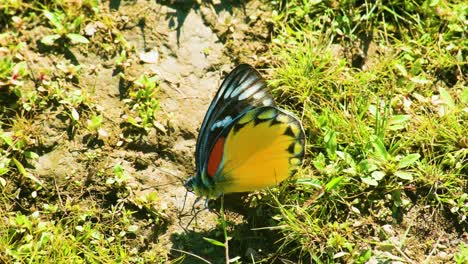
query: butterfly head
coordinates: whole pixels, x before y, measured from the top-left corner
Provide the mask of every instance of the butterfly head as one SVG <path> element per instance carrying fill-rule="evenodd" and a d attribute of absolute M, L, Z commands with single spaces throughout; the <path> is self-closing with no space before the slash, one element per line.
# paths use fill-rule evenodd
<path fill-rule="evenodd" d="M 186 181 L 184 185 L 188 192 L 196 192 L 197 187 L 199 184 L 196 176 L 192 176 Z"/>
<path fill-rule="evenodd" d="M 213 188 L 211 188 L 204 183 L 201 177 L 193 176 L 186 181 L 185 186 L 187 190 L 187 191 L 195 193 L 197 196 L 201 197 L 205 197 L 210 199 L 213 198 L 217 198 L 220 194 Z"/>

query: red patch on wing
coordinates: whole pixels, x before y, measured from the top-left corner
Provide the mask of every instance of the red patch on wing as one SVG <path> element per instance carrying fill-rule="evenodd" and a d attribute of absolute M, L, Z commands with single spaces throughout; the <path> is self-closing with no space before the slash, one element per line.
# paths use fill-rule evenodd
<path fill-rule="evenodd" d="M 209 176 L 212 177 L 216 172 L 222 159 L 223 153 L 224 141 L 225 139 L 226 138 L 222 137 L 217 140 L 210 154 L 208 164 L 208 171 L 207 171 Z"/>

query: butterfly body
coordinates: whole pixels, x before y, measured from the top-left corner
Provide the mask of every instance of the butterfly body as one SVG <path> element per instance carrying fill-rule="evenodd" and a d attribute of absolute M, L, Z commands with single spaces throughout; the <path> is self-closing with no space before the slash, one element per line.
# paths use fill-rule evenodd
<path fill-rule="evenodd" d="M 224 193 L 246 192 L 265 188 L 276 185 L 293 174 L 303 160 L 305 136 L 300 122 L 293 114 L 278 108 L 269 92 L 263 79 L 257 71 L 247 64 L 241 64 L 228 75 L 221 86 L 211 104 L 204 119 L 197 142 L 196 151 L 196 159 L 197 173 L 187 181 L 186 185 L 189 190 L 193 190 L 197 195 L 209 198 L 216 198 Z"/>

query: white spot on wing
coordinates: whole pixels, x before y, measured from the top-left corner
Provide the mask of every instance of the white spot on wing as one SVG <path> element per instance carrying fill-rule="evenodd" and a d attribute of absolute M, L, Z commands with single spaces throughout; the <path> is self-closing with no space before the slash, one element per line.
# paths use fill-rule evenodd
<path fill-rule="evenodd" d="M 244 82 L 240 83 L 240 85 L 234 90 L 230 96 L 232 99 L 232 97 L 236 97 L 239 93 L 249 86 L 258 79 L 254 77 L 256 76 L 251 76 L 253 77 L 249 78 Z"/>
<path fill-rule="evenodd" d="M 233 88 L 234 87 L 230 86 L 225 88 L 226 90 L 226 91 L 224 95 L 224 99 L 227 99 L 230 95 L 232 92 Z M 230 84 L 230 82 L 229 84 L 227 78 L 225 81 L 225 85 L 223 82 L 224 86 L 226 86 Z M 224 88 L 220 88 L 220 90 L 222 89 Z"/>
<path fill-rule="evenodd" d="M 261 90 L 263 91 L 260 91 L 257 93 L 253 95 L 253 98 L 257 100 L 265 96 L 266 95 L 266 91 L 265 90 Z"/>
<path fill-rule="evenodd" d="M 220 127 L 226 127 L 230 122 L 231 124 L 232 120 L 231 116 L 226 116 L 224 119 L 216 122 L 211 126 L 210 131 L 214 131 L 216 129 Z"/>
<path fill-rule="evenodd" d="M 239 83 L 241 83 L 245 81 L 246 79 L 250 77 L 250 76 L 249 72 L 245 73 L 244 73 L 239 81 Z"/>
<path fill-rule="evenodd" d="M 219 88 L 221 89 L 219 90 L 226 89 L 226 91 L 224 94 L 224 99 L 227 99 L 230 95 L 235 87 L 233 86 L 232 86 L 233 80 L 234 79 L 236 75 L 231 72 L 225 79 L 222 85 L 223 86 Z M 227 86 L 229 87 L 226 87 Z"/>
<path fill-rule="evenodd" d="M 239 100 L 243 100 L 249 97 L 263 87 L 263 83 L 261 82 L 257 82 L 257 83 L 250 87 L 246 90 L 241 93 L 238 98 Z"/>
<path fill-rule="evenodd" d="M 264 106 L 267 106 L 272 104 L 273 102 L 274 101 L 270 98 L 268 98 L 262 101 L 262 102 Z"/>

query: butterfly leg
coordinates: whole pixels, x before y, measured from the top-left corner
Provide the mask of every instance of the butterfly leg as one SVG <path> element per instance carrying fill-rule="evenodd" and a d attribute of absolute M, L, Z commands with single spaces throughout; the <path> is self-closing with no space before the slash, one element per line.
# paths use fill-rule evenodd
<path fill-rule="evenodd" d="M 188 230 L 188 228 L 193 221 L 198 215 L 198 214 L 207 209 L 206 207 L 200 210 L 196 211 L 194 210 L 194 206 L 192 209 L 193 216 L 187 224 L 185 228 L 184 229 L 184 230 Z M 194 203 L 195 204 L 197 201 Z"/>

